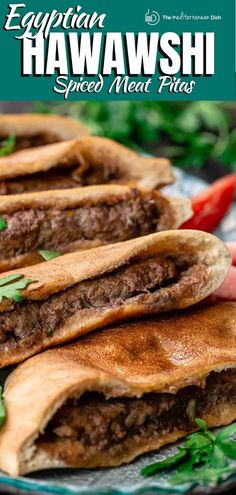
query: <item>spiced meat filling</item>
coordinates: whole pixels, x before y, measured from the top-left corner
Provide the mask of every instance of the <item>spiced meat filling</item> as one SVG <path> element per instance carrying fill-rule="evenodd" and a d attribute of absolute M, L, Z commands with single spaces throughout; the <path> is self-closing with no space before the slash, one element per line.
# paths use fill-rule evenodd
<path fill-rule="evenodd" d="M 121 182 L 122 176 L 121 172 L 114 168 L 103 166 L 96 167 L 91 165 L 82 170 L 78 165 L 69 164 L 66 166 L 57 166 L 47 171 L 27 175 L 5 180 L 0 182 L 0 194 L 4 195 L 11 194 L 20 194 L 26 192 L 37 192 L 47 190 L 51 190 L 73 188 L 82 186 Z"/>
<path fill-rule="evenodd" d="M 126 397 L 106 399 L 102 394 L 94 392 L 86 393 L 78 399 L 69 399 L 56 413 L 36 442 L 37 451 L 44 451 L 52 458 L 56 458 L 74 468 L 82 462 L 86 464 L 99 458 L 99 454 L 108 454 L 112 465 L 112 459 L 129 453 L 130 448 L 144 448 L 148 442 L 158 440 L 163 435 L 180 430 L 190 432 L 197 428 L 193 418 L 202 417 L 227 403 L 236 405 L 236 370 L 218 372 L 213 372 L 208 376 L 204 387 L 196 386 L 191 386 L 181 389 L 176 395 L 168 393 L 151 393 L 144 395 L 140 398 L 130 398 Z"/>
<path fill-rule="evenodd" d="M 123 241 L 153 233 L 168 227 L 171 220 L 171 214 L 168 215 L 168 207 L 162 197 L 154 196 L 152 192 L 144 196 L 137 191 L 133 190 L 129 198 L 121 201 L 108 201 L 95 205 L 84 205 L 70 209 L 61 210 L 56 208 L 44 209 L 34 209 L 20 210 L 10 214 L 2 215 L 8 227 L 0 233 L 0 250 L 2 259 L 8 259 L 23 254 L 36 251 L 37 249 L 60 250 L 77 241 L 98 241 L 102 243 Z M 165 219 L 162 214 L 162 208 L 164 211 Z"/>
<path fill-rule="evenodd" d="M 46 300 L 40 301 L 26 301 L 14 304 L 12 310 L 0 314 L 0 346 L 1 352 L 10 352 L 18 347 L 29 348 L 46 338 L 52 336 L 70 317 L 85 310 L 93 312 L 97 308 L 118 307 L 128 300 L 132 302 L 132 298 L 141 298 L 146 294 L 151 294 L 160 288 L 167 286 L 175 281 L 182 268 L 178 267 L 172 259 L 154 257 L 143 261 L 137 261 L 99 277 L 79 283 L 53 295 Z M 3 345 L 8 342 L 8 346 Z"/>
<path fill-rule="evenodd" d="M 73 188 L 81 186 L 81 181 L 77 181 L 72 178 L 72 174 L 71 169 L 62 169 L 57 167 L 48 171 L 31 174 L 25 176 L 19 177 L 13 179 L 9 179 L 0 182 L 0 194 L 4 195 L 11 194 L 20 194 L 26 192 L 38 192 L 46 190 L 51 190 Z"/>

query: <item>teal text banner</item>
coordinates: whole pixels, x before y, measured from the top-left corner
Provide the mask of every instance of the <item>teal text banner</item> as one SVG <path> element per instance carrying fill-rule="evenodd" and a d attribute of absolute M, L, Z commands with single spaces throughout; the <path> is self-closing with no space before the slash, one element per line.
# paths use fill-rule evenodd
<path fill-rule="evenodd" d="M 235 88 L 235 0 L 218 1 L 212 0 L 200 0 L 193 2 L 186 0 L 152 0 L 148 1 L 126 0 L 58 0 L 54 2 L 41 2 L 37 0 L 25 0 L 9 3 L 5 0 L 1 0 L 0 12 L 1 77 L 0 82 L 0 100 L 126 100 L 234 100 L 236 95 Z"/>

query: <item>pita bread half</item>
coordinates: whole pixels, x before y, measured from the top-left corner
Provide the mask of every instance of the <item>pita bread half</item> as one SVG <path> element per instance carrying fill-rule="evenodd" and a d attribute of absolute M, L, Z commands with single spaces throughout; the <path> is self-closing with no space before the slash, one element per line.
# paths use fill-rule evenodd
<path fill-rule="evenodd" d="M 144 157 L 110 139 L 87 136 L 80 139 L 19 151 L 9 156 L 0 158 L 0 177 L 2 194 L 10 194 L 20 192 L 28 192 L 51 189 L 108 183 L 119 183 L 151 189 L 157 188 L 175 181 L 169 160 L 164 158 Z"/>
<path fill-rule="evenodd" d="M 21 291 L 23 300 L 18 303 L 4 297 L 0 305 L 0 367 L 22 361 L 46 348 L 69 341 L 87 333 L 115 322 L 122 321 L 136 317 L 162 313 L 184 308 L 196 303 L 214 292 L 224 279 L 231 264 L 231 257 L 225 245 L 214 236 L 198 231 L 185 230 L 177 231 L 173 230 L 150 235 L 128 241 L 64 255 L 47 262 L 5 273 L 0 278 L 1 285 L 9 275 L 21 274 L 25 279 L 35 281 L 28 284 L 27 288 Z"/>
<path fill-rule="evenodd" d="M 236 303 L 223 303 L 186 310 L 179 313 L 115 326 L 89 336 L 73 344 L 44 352 L 21 364 L 8 378 L 4 393 L 7 416 L 6 421 L 0 432 L 0 468 L 13 476 L 45 468 L 115 466 L 129 462 L 142 453 L 155 450 L 184 436 L 197 428 L 193 417 L 201 417 L 211 427 L 226 425 L 236 419 Z"/>

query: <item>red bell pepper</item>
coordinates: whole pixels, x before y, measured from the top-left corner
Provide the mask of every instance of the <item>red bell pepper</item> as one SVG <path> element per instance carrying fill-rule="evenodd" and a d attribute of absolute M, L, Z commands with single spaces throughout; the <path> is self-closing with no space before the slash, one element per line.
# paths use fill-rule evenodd
<path fill-rule="evenodd" d="M 218 225 L 229 209 L 232 203 L 236 193 L 236 172 L 235 174 L 226 175 L 226 176 L 216 181 L 205 190 L 192 198 L 193 217 L 186 222 L 181 227 L 181 229 L 191 229 L 202 230 L 208 232 L 212 232 Z"/>

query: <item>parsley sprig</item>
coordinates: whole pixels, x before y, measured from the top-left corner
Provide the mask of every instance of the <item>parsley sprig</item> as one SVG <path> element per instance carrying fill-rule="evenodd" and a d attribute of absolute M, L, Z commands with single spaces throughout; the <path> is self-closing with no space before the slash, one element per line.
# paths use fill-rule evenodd
<path fill-rule="evenodd" d="M 0 157 L 3 157 L 11 154 L 14 150 L 16 140 L 15 135 L 9 135 L 7 139 L 2 142 L 0 149 Z"/>
<path fill-rule="evenodd" d="M 14 274 L 6 277 L 0 278 L 0 303 L 2 302 L 3 298 L 5 298 L 13 300 L 16 302 L 18 302 L 22 301 L 23 297 L 20 291 L 20 290 L 25 288 L 31 283 L 35 282 L 34 280 L 30 279 L 23 279 L 24 275 L 20 274 Z"/>
<path fill-rule="evenodd" d="M 5 419 L 6 413 L 4 404 L 3 393 L 3 389 L 1 385 L 0 388 L 0 426 L 2 425 Z"/>
<path fill-rule="evenodd" d="M 7 224 L 4 218 L 0 216 L 0 232 L 6 229 L 7 228 Z"/>
<path fill-rule="evenodd" d="M 42 256 L 45 261 L 48 261 L 52 259 L 61 255 L 62 254 L 56 251 L 50 251 L 41 249 L 38 251 L 41 256 Z"/>
<path fill-rule="evenodd" d="M 205 422 L 200 419 L 195 419 L 200 431 L 187 436 L 182 447 L 178 447 L 178 452 L 174 455 L 164 460 L 150 465 L 144 468 L 140 473 L 144 476 L 149 476 L 166 469 L 175 468 L 175 472 L 170 479 L 170 483 L 174 485 L 189 482 L 194 482 L 203 484 L 212 483 L 217 483 L 223 478 L 225 474 L 232 474 L 236 468 L 229 465 L 229 459 L 236 460 L 236 442 L 234 438 L 236 435 L 236 423 L 221 429 L 216 435 L 209 431 Z"/>
<path fill-rule="evenodd" d="M 235 150 L 236 144 L 235 111 L 234 104 L 228 102 L 198 101 L 179 102 L 173 101 L 129 101 L 118 102 L 112 101 L 92 101 L 57 103 L 48 103 L 40 102 L 36 104 L 36 111 L 43 113 L 55 113 L 66 114 L 81 121 L 88 126 L 92 134 L 108 137 L 139 150 L 151 152 L 156 150 L 161 151 L 162 155 L 171 158 L 175 164 L 183 168 L 191 166 L 201 169 L 207 164 L 218 162 L 219 166 L 224 166 L 226 170 L 236 171 L 236 163 Z"/>

